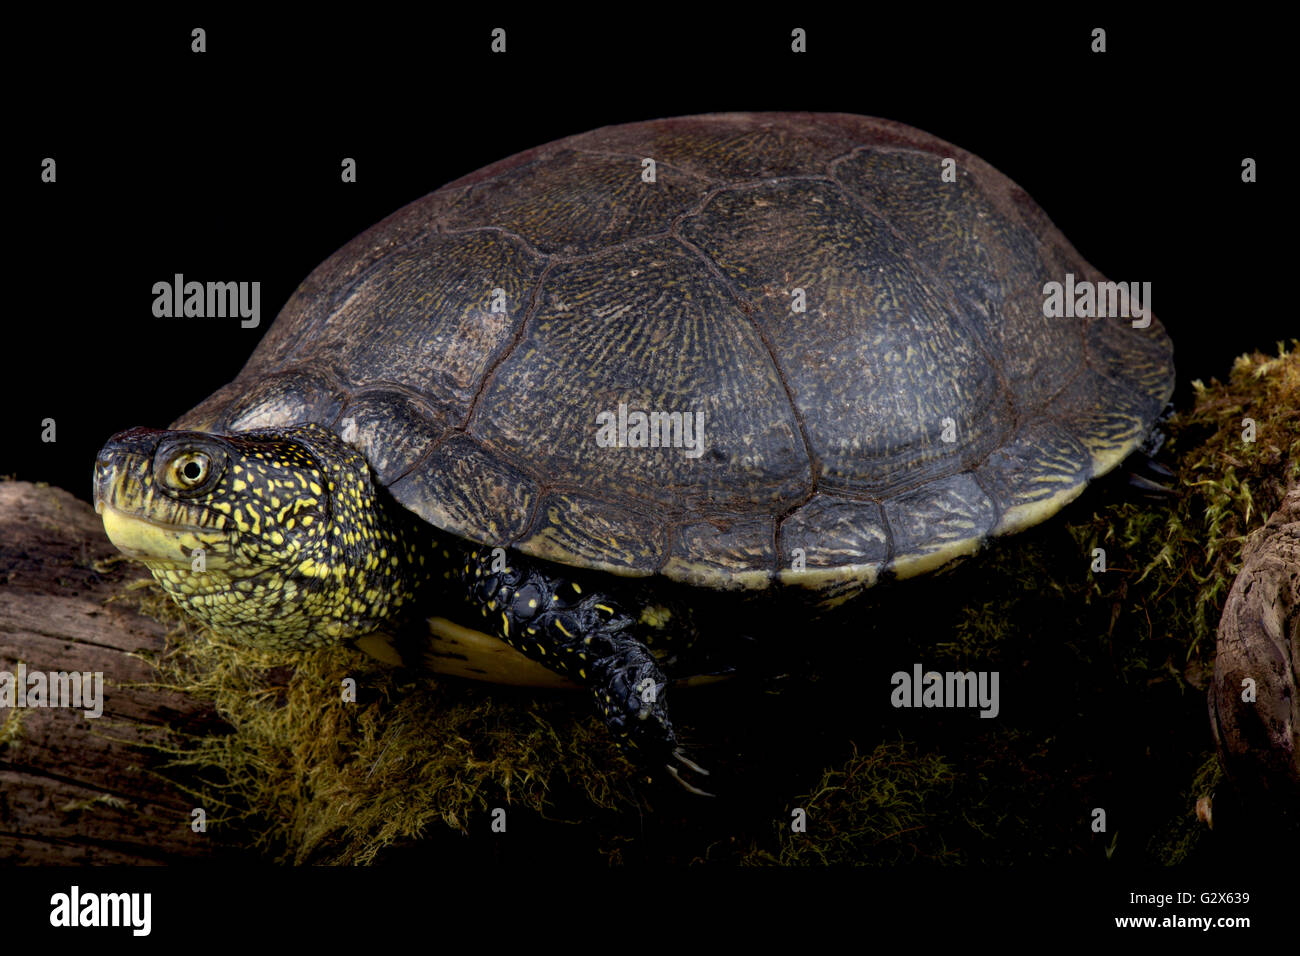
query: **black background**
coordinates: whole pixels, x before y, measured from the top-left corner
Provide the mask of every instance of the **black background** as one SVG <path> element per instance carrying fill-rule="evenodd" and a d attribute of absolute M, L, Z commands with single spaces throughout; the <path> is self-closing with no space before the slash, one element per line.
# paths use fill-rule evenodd
<path fill-rule="evenodd" d="M 150 17 L 50 15 L 9 24 L 6 174 L 9 236 L 0 473 L 58 484 L 87 499 L 93 454 L 112 432 L 137 424 L 164 426 L 234 376 L 277 311 L 309 270 L 349 239 L 398 207 L 466 173 L 525 148 L 603 125 L 673 115 L 732 110 L 827 110 L 883 116 L 922 128 L 977 154 L 1025 188 L 1087 259 L 1113 280 L 1153 282 L 1155 311 L 1175 341 L 1181 401 L 1194 378 L 1225 377 L 1234 355 L 1300 333 L 1300 322 L 1281 296 L 1291 274 L 1291 194 L 1276 146 L 1294 111 L 1279 25 L 1260 17 L 1175 20 L 1105 10 L 989 14 L 916 5 L 887 14 L 870 4 L 828 13 L 794 6 L 768 14 L 740 5 L 717 13 L 682 5 L 606 4 L 582 15 L 549 7 L 410 15 L 356 8 L 337 14 L 227 16 L 206 11 Z M 1051 914 L 1059 934 L 1107 924 L 1129 892 L 1158 889 L 1140 879 L 1121 889 L 1075 873 L 1059 894 L 1037 879 L 1010 882 L 996 921 L 971 931 L 992 940 Z M 179 272 L 190 278 L 262 282 L 263 325 L 155 319 L 151 287 Z M 672 920 L 657 904 L 636 944 L 656 942 Z M 930 904 L 890 896 L 898 917 L 922 919 Z M 58 184 L 40 183 L 40 162 L 47 155 L 58 160 Z M 489 53 L 490 29 L 508 29 L 508 54 Z M 1259 161 L 1261 182 L 1241 183 L 1242 157 Z M 808 54 L 789 52 L 793 26 L 808 30 Z M 190 53 L 190 29 L 206 27 L 208 53 Z M 1090 30 L 1108 30 L 1108 53 L 1090 54 Z M 342 158 L 357 159 L 359 182 L 339 182 Z M 787 896 L 790 918 L 813 917 L 799 896 Z M 40 441 L 45 418 L 57 420 L 57 443 Z M 995 908 L 998 896 L 985 886 L 978 899 Z M 923 935 L 941 927 L 927 919 L 913 926 Z"/>

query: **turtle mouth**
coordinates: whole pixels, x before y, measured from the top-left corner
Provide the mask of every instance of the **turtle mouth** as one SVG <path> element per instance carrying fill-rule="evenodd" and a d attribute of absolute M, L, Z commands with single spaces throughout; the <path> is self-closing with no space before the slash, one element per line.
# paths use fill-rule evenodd
<path fill-rule="evenodd" d="M 96 501 L 96 511 L 101 514 L 107 536 L 117 549 L 129 557 L 151 564 L 190 567 L 195 550 L 203 549 L 206 555 L 214 555 L 215 537 L 210 531 L 182 524 L 168 522 L 121 510 L 101 499 Z M 214 563 L 211 558 L 206 558 L 209 564 Z"/>
<path fill-rule="evenodd" d="M 95 514 L 102 514 L 106 508 L 111 507 L 107 503 L 111 496 L 114 483 L 110 469 L 103 463 L 97 463 L 94 475 L 92 499 L 93 498 Z"/>

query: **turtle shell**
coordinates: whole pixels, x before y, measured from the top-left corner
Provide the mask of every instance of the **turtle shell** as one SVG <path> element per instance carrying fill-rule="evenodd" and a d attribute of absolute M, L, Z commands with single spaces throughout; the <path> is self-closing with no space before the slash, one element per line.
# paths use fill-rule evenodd
<path fill-rule="evenodd" d="M 219 432 L 305 421 L 321 422 L 361 449 L 396 500 L 441 530 L 569 565 L 730 588 L 763 588 L 779 580 L 839 594 L 930 569 L 1052 515 L 1137 446 L 1172 392 L 1172 346 L 1158 322 L 1136 329 L 1131 320 L 1045 317 L 1046 282 L 1103 282 L 1024 191 L 983 161 L 939 139 L 896 122 L 842 114 L 759 113 L 695 116 L 608 127 L 529 150 L 464 177 L 396 212 L 327 259 L 299 286 L 236 380 L 175 424 Z M 699 447 L 636 447 L 635 412 L 703 414 Z M 622 405 L 629 425 L 613 446 L 598 439 Z M 657 434 L 685 441 L 656 418 Z"/>

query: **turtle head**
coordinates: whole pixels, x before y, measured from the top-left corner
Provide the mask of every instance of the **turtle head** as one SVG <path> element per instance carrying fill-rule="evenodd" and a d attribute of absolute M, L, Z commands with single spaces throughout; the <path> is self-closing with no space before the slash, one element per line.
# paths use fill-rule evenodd
<path fill-rule="evenodd" d="M 137 428 L 114 435 L 99 452 L 94 475 L 94 501 L 109 537 L 120 551 L 142 562 L 181 606 L 224 634 L 261 647 L 307 647 L 339 642 L 377 629 L 410 596 L 420 555 L 391 503 L 382 501 L 365 458 L 321 425 L 307 424 L 227 435 Z"/>

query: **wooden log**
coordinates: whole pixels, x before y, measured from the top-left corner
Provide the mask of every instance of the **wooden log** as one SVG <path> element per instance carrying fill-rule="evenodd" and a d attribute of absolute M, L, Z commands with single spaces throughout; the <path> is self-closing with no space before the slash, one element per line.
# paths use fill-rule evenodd
<path fill-rule="evenodd" d="M 1251 535 L 1243 551 L 1243 566 L 1230 592 L 1219 624 L 1214 678 L 1209 697 L 1213 729 L 1224 768 L 1236 784 L 1252 796 L 1292 807 L 1300 797 L 1300 696 L 1296 678 L 1300 663 L 1300 487 L 1290 489 L 1281 507 L 1270 517 L 1264 528 Z"/>
<path fill-rule="evenodd" d="M 164 759 L 155 747 L 174 731 L 210 726 L 218 720 L 212 710 L 173 692 L 148 686 L 156 674 L 136 653 L 160 654 L 164 646 L 164 626 L 138 613 L 131 601 L 117 600 L 141 574 L 141 566 L 119 559 L 91 506 L 60 489 L 26 483 L 0 481 L 0 683 L 15 691 L 21 663 L 26 675 L 73 671 L 103 675 L 102 717 L 87 717 L 83 708 L 18 705 L 4 707 L 4 688 L 0 686 L 0 859 L 8 863 L 75 864 L 143 864 L 209 858 L 222 851 L 207 834 L 192 832 L 190 802 L 181 789 L 152 770 Z"/>

